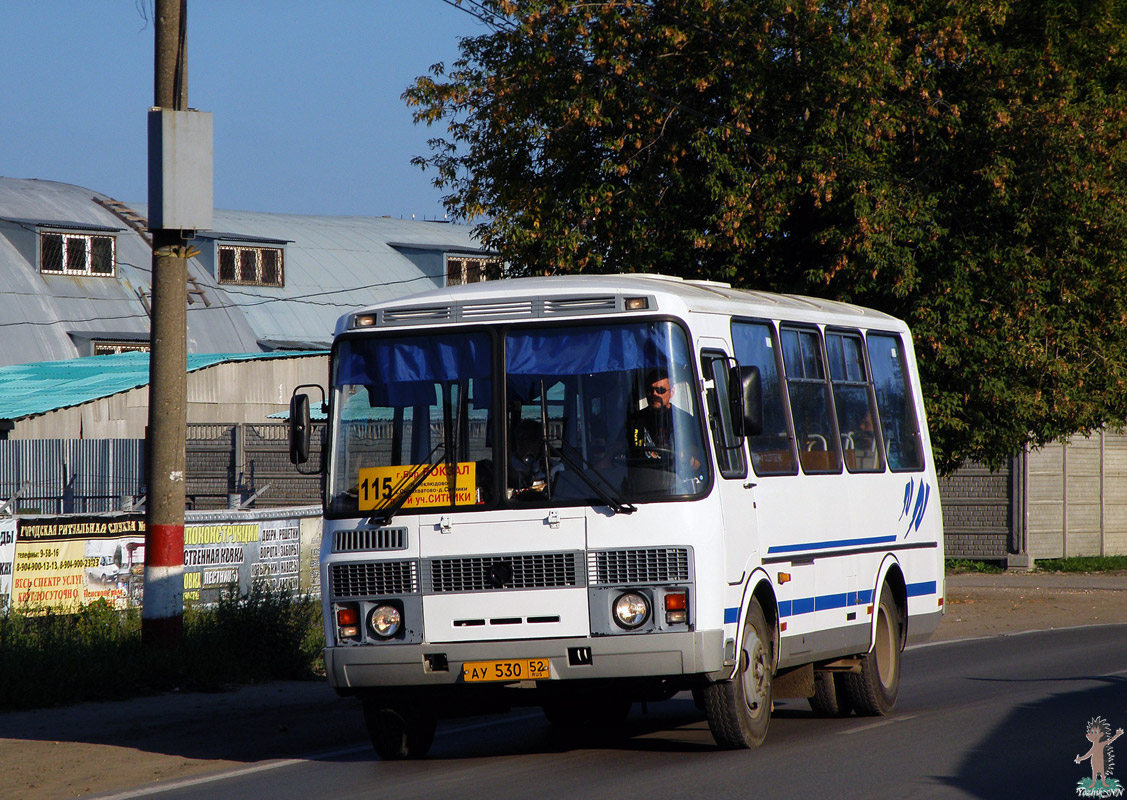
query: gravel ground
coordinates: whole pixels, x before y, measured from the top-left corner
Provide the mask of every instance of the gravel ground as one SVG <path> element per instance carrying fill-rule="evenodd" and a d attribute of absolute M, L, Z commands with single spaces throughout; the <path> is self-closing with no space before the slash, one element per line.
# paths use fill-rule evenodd
<path fill-rule="evenodd" d="M 108 703 L 88 703 L 64 708 L 0 714 L 0 798 L 46 800 L 103 794 L 157 782 L 246 767 L 272 760 L 319 753 L 365 741 L 358 702 L 337 697 L 323 682 L 292 682 L 242 688 L 225 694 L 174 694 Z M 1006 573 L 993 575 L 967 574 L 948 576 L 945 617 L 932 641 L 940 641 L 1091 624 L 1127 623 L 1127 573 L 1088 575 L 1025 573 Z"/>
<path fill-rule="evenodd" d="M 946 590 L 946 615 L 932 640 L 944 640 L 1086 625 L 1127 622 L 1127 573 L 1076 574 L 1072 573 L 1025 573 L 1009 572 L 998 574 L 961 574 L 948 576 Z"/>

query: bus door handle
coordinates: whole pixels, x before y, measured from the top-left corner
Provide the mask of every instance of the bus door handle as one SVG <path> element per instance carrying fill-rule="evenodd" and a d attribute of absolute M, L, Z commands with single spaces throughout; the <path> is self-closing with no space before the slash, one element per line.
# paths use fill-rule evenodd
<path fill-rule="evenodd" d="M 758 483 L 752 482 L 746 482 L 742 484 L 742 488 L 747 489 L 752 489 L 756 487 Z"/>

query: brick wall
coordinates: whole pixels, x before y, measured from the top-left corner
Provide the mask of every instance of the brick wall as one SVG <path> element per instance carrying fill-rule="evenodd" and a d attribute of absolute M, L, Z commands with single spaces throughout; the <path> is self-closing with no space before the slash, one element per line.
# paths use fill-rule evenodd
<path fill-rule="evenodd" d="M 289 462 L 288 423 L 259 424 L 189 424 L 187 438 L 187 493 L 189 507 L 198 510 L 227 508 L 229 495 L 236 494 L 245 499 L 261 490 L 253 505 L 257 508 L 320 504 L 320 476 L 302 474 Z M 302 469 L 312 469 L 320 464 L 322 438 L 325 426 L 314 422 L 310 460 Z"/>
<path fill-rule="evenodd" d="M 939 491 L 943 509 L 945 552 L 947 558 L 986 560 L 1005 560 L 1011 548 L 1012 512 L 1011 488 L 1012 476 L 1011 467 L 993 472 L 981 464 L 967 462 L 951 476 L 939 479 Z"/>

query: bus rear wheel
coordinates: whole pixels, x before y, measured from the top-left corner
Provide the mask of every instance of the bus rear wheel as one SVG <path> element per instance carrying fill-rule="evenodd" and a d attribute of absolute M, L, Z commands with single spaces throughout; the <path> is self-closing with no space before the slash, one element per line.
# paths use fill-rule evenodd
<path fill-rule="evenodd" d="M 845 674 L 827 671 L 815 672 L 814 681 L 814 695 L 808 698 L 811 708 L 815 714 L 821 717 L 842 717 L 849 716 L 853 709 L 851 701 L 845 686 Z"/>
<path fill-rule="evenodd" d="M 399 760 L 409 758 L 422 758 L 427 754 L 433 742 L 438 721 L 433 715 L 421 710 L 389 708 L 382 704 L 366 700 L 363 704 L 365 723 L 373 748 L 382 760 Z"/>
<path fill-rule="evenodd" d="M 726 749 L 745 749 L 758 746 L 765 739 L 771 716 L 773 659 L 770 644 L 772 639 L 762 610 L 757 601 L 753 601 L 746 614 L 736 674 L 730 679 L 710 684 L 703 689 L 704 706 L 710 729 L 718 745 Z"/>
<path fill-rule="evenodd" d="M 846 696 L 859 715 L 882 716 L 890 712 L 896 704 L 901 674 L 901 654 L 903 639 L 903 616 L 889 588 L 886 584 L 882 590 L 876 612 L 876 635 L 873 647 L 862 659 L 860 672 L 843 674 Z"/>

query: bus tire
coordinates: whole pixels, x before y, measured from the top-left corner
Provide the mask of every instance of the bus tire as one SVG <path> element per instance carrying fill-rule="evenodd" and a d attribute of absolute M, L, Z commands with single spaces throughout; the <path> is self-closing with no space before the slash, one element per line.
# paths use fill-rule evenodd
<path fill-rule="evenodd" d="M 405 710 L 385 707 L 369 702 L 364 702 L 364 717 L 369 737 L 374 749 L 382 760 L 395 760 L 421 758 L 427 754 L 433 742 L 437 725 L 435 716 L 422 712 L 409 713 Z"/>
<path fill-rule="evenodd" d="M 853 709 L 851 701 L 845 686 L 845 674 L 825 671 L 814 673 L 814 695 L 808 698 L 811 708 L 816 715 L 822 717 L 842 717 L 849 716 Z"/>
<path fill-rule="evenodd" d="M 901 675 L 901 655 L 903 616 L 889 588 L 886 584 L 882 590 L 877 608 L 876 631 L 875 641 L 871 650 L 863 656 L 859 672 L 843 674 L 846 694 L 850 702 L 859 715 L 872 716 L 884 716 L 894 708 L 897 699 Z"/>
<path fill-rule="evenodd" d="M 771 646 L 772 637 L 761 608 L 757 601 L 752 601 L 746 615 L 737 671 L 733 678 L 707 685 L 703 690 L 705 711 L 710 729 L 717 744 L 723 749 L 745 749 L 758 746 L 765 738 L 770 721 L 771 709 L 773 660 Z"/>

